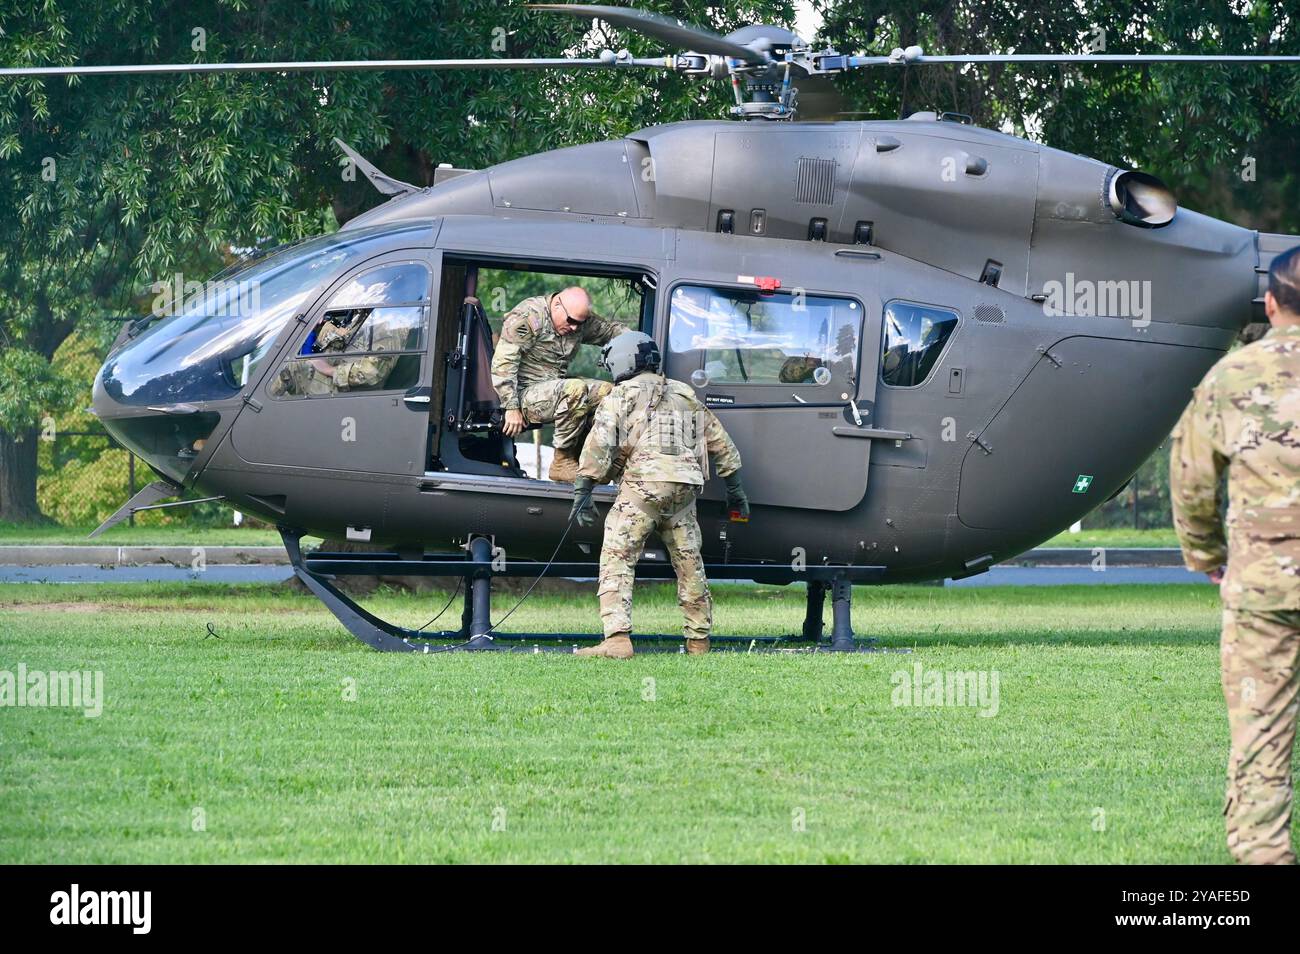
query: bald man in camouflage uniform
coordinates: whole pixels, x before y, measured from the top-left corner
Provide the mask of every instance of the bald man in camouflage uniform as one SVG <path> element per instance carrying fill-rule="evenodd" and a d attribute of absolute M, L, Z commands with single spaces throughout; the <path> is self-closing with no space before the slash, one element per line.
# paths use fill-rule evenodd
<path fill-rule="evenodd" d="M 379 352 L 404 350 L 406 343 L 404 334 L 386 327 L 376 333 L 365 324 L 370 311 L 358 309 L 345 315 L 341 313 L 322 322 L 313 343 L 313 354 L 287 362 L 279 371 L 271 386 L 272 396 L 325 396 L 355 390 L 367 390 L 382 387 L 398 358 L 375 354 L 352 357 L 343 352 Z"/>
<path fill-rule="evenodd" d="M 728 485 L 728 507 L 746 519 L 750 509 L 740 482 L 741 457 L 715 415 L 696 398 L 691 387 L 658 374 L 659 356 L 654 341 L 638 331 L 606 347 L 601 360 L 614 348 L 645 345 L 645 369 L 621 375 L 617 366 L 606 365 L 618 383 L 597 409 L 591 430 L 583 445 L 575 488 L 574 515 L 583 526 L 592 522 L 590 496 L 593 485 L 620 478 L 618 495 L 605 520 L 598 585 L 604 640 L 600 645 L 577 651 L 577 655 L 628 658 L 634 654 L 630 638 L 634 569 L 650 533 L 657 533 L 665 545 L 677 578 L 678 601 L 683 614 L 686 648 L 691 655 L 708 652 L 712 618 L 712 605 L 701 554 L 701 536 L 694 503 L 709 475 L 709 461 Z"/>
<path fill-rule="evenodd" d="M 628 330 L 623 324 L 603 318 L 592 311 L 588 294 L 575 286 L 524 300 L 505 315 L 491 365 L 492 384 L 506 413 L 503 433 L 512 438 L 527 424 L 554 423 L 554 455 L 549 476 L 554 481 L 572 482 L 577 466 L 577 455 L 588 428 L 592 412 L 612 387 L 610 383 L 594 379 L 565 377 L 580 344 L 602 345 Z"/>
<path fill-rule="evenodd" d="M 1295 864 L 1290 831 L 1292 807 L 1292 758 L 1297 716 L 1298 663 L 1300 659 L 1300 247 L 1273 260 L 1265 305 L 1272 328 L 1265 337 L 1226 356 L 1206 375 L 1176 430 L 1171 459 L 1171 490 L 1176 528 L 1187 565 L 1219 582 L 1224 611 L 1221 650 L 1222 679 L 1231 733 L 1225 812 L 1229 850 L 1240 863 Z M 1227 537 L 1220 519 L 1220 480 L 1227 470 Z"/>

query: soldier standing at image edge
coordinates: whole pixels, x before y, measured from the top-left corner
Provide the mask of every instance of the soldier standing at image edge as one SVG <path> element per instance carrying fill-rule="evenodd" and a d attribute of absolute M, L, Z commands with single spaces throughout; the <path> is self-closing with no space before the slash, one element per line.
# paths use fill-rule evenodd
<path fill-rule="evenodd" d="M 1255 864 L 1295 864 L 1291 842 L 1292 760 L 1297 718 L 1298 663 L 1300 659 L 1300 250 L 1298 246 L 1276 257 L 1271 264 L 1265 306 L 1271 327 L 1267 336 L 1224 357 L 1207 373 L 1175 430 L 1171 454 L 1171 493 L 1175 524 L 1187 566 L 1219 582 L 1223 606 L 1221 673 L 1231 735 L 1224 811 L 1229 851 L 1238 862 Z M 1226 538 L 1220 517 L 1221 477 L 1227 472 Z"/>

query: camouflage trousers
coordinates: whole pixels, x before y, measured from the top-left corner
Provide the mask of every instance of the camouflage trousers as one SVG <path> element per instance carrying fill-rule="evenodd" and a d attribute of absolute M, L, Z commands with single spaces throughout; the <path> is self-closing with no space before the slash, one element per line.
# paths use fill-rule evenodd
<path fill-rule="evenodd" d="M 678 601 L 684 617 L 684 636 L 690 640 L 709 637 L 712 621 L 712 603 L 700 551 L 701 535 L 696 515 L 695 500 L 699 489 L 689 484 L 624 480 L 620 486 L 618 495 L 605 520 L 598 588 L 604 636 L 630 635 L 632 629 L 631 614 L 635 564 L 641 557 L 646 540 L 655 531 L 664 543 L 676 575 Z"/>
<path fill-rule="evenodd" d="M 1292 753 L 1296 730 L 1300 652 L 1300 610 L 1224 610 L 1221 647 L 1222 683 L 1228 712 L 1231 740 L 1224 813 L 1229 851 L 1242 864 L 1295 864 L 1290 831 L 1292 808 Z"/>
<path fill-rule="evenodd" d="M 590 425 L 591 418 L 600 402 L 614 388 L 611 383 L 595 379 L 573 378 L 560 378 L 538 383 L 523 390 L 520 395 L 520 406 L 525 419 L 532 424 L 554 423 L 554 447 L 558 449 L 580 449 Z"/>

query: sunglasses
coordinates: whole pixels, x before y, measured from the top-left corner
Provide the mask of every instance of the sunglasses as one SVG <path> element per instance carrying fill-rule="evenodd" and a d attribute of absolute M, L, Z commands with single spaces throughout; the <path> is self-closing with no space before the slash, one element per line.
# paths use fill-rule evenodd
<path fill-rule="evenodd" d="M 563 314 L 565 321 L 570 328 L 577 329 L 587 320 L 585 318 L 581 319 L 576 319 L 572 317 L 563 303 L 558 297 L 554 300 L 559 306 Z"/>

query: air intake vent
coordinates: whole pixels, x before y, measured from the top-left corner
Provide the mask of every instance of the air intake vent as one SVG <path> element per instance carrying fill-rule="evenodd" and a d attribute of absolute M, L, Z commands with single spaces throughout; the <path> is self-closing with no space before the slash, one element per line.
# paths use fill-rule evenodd
<path fill-rule="evenodd" d="M 986 323 L 1002 323 L 1005 318 L 1005 314 L 1002 308 L 994 304 L 981 303 L 977 305 L 974 311 L 974 316 L 976 320 Z"/>
<path fill-rule="evenodd" d="M 796 203 L 828 205 L 833 202 L 835 187 L 836 160 L 801 157 L 798 161 L 798 174 L 795 195 Z"/>

